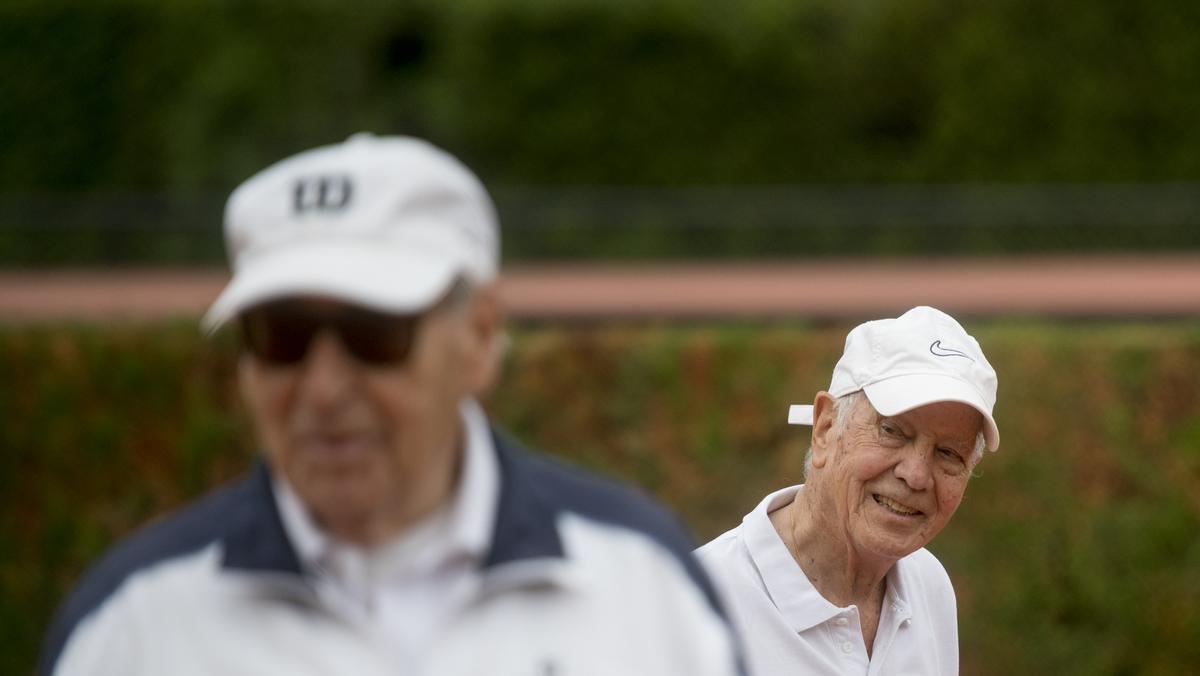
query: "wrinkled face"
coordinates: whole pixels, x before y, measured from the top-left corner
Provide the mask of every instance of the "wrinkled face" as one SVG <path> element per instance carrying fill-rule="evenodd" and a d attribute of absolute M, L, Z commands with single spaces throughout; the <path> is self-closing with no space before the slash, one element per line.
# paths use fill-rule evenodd
<path fill-rule="evenodd" d="M 453 489 L 461 448 L 460 401 L 483 388 L 480 370 L 484 337 L 476 328 L 466 305 L 433 309 L 415 323 L 407 356 L 399 363 L 370 363 L 349 351 L 341 336 L 326 325 L 318 329 L 301 358 L 293 364 L 276 364 L 246 351 L 239 364 L 240 385 L 268 461 L 275 472 L 283 474 L 315 518 L 325 528 L 347 540 L 369 542 L 396 532 L 434 508 Z M 327 299 L 299 299 L 301 306 L 322 317 L 346 307 Z"/>
<path fill-rule="evenodd" d="M 948 522 L 960 504 L 973 468 L 971 457 L 982 422 L 982 415 L 970 406 L 955 402 L 938 402 L 894 416 L 882 416 L 875 411 L 866 397 L 860 397 L 843 431 L 814 440 L 814 467 L 820 470 L 811 479 L 817 481 L 850 546 L 863 558 L 895 561 L 926 545 Z"/>

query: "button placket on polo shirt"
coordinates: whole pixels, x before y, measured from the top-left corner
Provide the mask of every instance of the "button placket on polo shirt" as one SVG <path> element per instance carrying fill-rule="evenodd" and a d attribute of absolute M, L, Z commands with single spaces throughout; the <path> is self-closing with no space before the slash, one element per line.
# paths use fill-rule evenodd
<path fill-rule="evenodd" d="M 864 673 L 869 666 L 869 659 L 866 654 L 856 607 L 850 607 L 837 616 L 827 621 L 827 628 L 838 650 L 846 662 L 854 665 Z"/>
<path fill-rule="evenodd" d="M 886 632 L 878 634 L 871 662 L 875 668 L 870 672 L 874 674 L 883 674 L 882 665 L 884 665 L 899 633 L 910 628 L 912 616 L 911 611 L 902 599 L 894 599 L 885 606 L 885 611 L 881 619 L 880 630 Z"/>

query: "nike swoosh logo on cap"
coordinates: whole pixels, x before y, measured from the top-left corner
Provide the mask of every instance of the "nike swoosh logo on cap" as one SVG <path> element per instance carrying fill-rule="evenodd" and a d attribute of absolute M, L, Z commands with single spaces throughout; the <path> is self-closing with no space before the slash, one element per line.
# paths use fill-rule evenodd
<path fill-rule="evenodd" d="M 929 350 L 934 356 L 947 357 L 955 356 L 965 358 L 971 361 L 975 361 L 965 353 L 961 351 L 949 348 L 946 348 L 941 345 L 941 340 L 936 340 L 929 346 Z"/>

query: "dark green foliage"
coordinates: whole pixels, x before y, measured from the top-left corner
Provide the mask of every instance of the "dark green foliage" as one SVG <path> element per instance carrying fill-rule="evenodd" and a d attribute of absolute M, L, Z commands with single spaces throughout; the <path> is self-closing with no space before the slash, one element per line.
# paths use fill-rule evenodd
<path fill-rule="evenodd" d="M 1145 3 L 1012 0 L 989 2 L 757 0 L 729 5 L 665 0 L 632 4 L 601 1 L 391 2 L 139 0 L 19 0 L 0 7 L 0 262 L 31 264 L 94 262 L 213 262 L 219 260 L 220 201 L 230 188 L 271 161 L 364 130 L 422 135 L 458 154 L 496 190 L 513 259 L 538 258 L 948 253 L 1197 248 L 1200 244 L 1195 181 L 1200 181 L 1200 5 L 1182 0 Z M 781 191 L 582 192 L 578 186 L 853 186 L 951 184 L 922 198 L 931 209 L 871 193 L 833 200 Z M 1051 184 L 1066 192 L 1019 193 L 998 203 L 964 200 L 955 184 Z M 1169 182 L 1175 194 L 1128 194 L 1128 182 Z M 1098 198 L 1071 193 L 1074 183 L 1103 183 L 1111 190 Z M 131 207 L 112 206 L 112 195 L 134 195 Z M 545 189 L 574 185 L 566 196 Z M 523 198 L 516 186 L 538 186 Z"/>
<path fill-rule="evenodd" d="M 280 156 L 366 128 L 426 135 L 457 150 L 491 182 L 514 184 L 768 184 L 837 181 L 1119 181 L 1200 179 L 1195 118 L 1200 111 L 1198 9 L 1189 2 L 942 3 L 925 0 L 855 3 L 817 0 L 795 3 L 761 0 L 730 6 L 671 1 L 618 5 L 597 0 L 446 3 L 322 2 L 81 1 L 7 2 L 0 23 L 0 63 L 7 74 L 0 109 L 0 183 L 10 189 L 227 186 Z"/>
<path fill-rule="evenodd" d="M 1193 324 L 1055 325 L 1010 323 L 974 327 L 1002 379 L 997 410 L 1004 449 L 984 460 L 955 519 L 931 546 L 945 564 L 959 593 L 963 673 L 1184 674 L 1200 661 L 1200 577 L 1200 328 Z M 247 467 L 254 446 L 234 388 L 235 344 L 224 335 L 207 343 L 190 324 L 115 327 L 69 326 L 0 329 L 0 448 L 0 632 L 7 638 L 0 673 L 26 674 L 49 613 L 88 561 L 124 533 Z M 677 508 L 702 539 L 733 526 L 767 491 L 800 481 L 808 433 L 784 423 L 788 404 L 806 402 L 827 383 L 847 327 L 745 326 L 524 328 L 516 330 L 504 380 L 488 406 L 500 425 L 532 444 L 641 484 Z"/>

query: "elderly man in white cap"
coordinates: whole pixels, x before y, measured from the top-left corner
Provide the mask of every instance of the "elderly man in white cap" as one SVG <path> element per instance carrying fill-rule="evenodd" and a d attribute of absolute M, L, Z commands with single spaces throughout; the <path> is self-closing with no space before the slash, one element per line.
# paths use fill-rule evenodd
<path fill-rule="evenodd" d="M 44 675 L 316 674 L 464 676 L 476 674 L 554 675 L 729 675 L 741 672 L 739 653 L 712 590 L 674 518 L 635 491 L 533 455 L 493 430 L 476 400 L 496 379 L 503 342 L 501 308 L 496 287 L 499 237 L 493 206 L 477 178 L 450 155 L 416 138 L 360 136 L 283 160 L 249 179 L 233 193 L 226 208 L 226 233 L 235 275 L 203 320 L 209 331 L 228 324 L 239 328 L 244 349 L 237 374 L 263 456 L 248 476 L 131 536 L 95 565 L 63 606 L 45 641 L 40 671 Z"/>
<path fill-rule="evenodd" d="M 999 433 L 992 415 L 998 379 L 975 340 L 951 317 L 930 307 L 916 307 L 897 318 L 867 322 L 850 331 L 828 391 L 819 392 L 811 406 L 792 406 L 788 422 L 812 426 L 812 444 L 805 462 L 805 483 L 771 493 L 734 528 L 697 551 L 725 596 L 745 644 L 749 666 L 754 674 L 957 674 L 958 667 L 956 604 L 951 582 L 942 566 L 924 547 L 953 517 L 985 448 L 994 452 L 999 446 Z"/>

